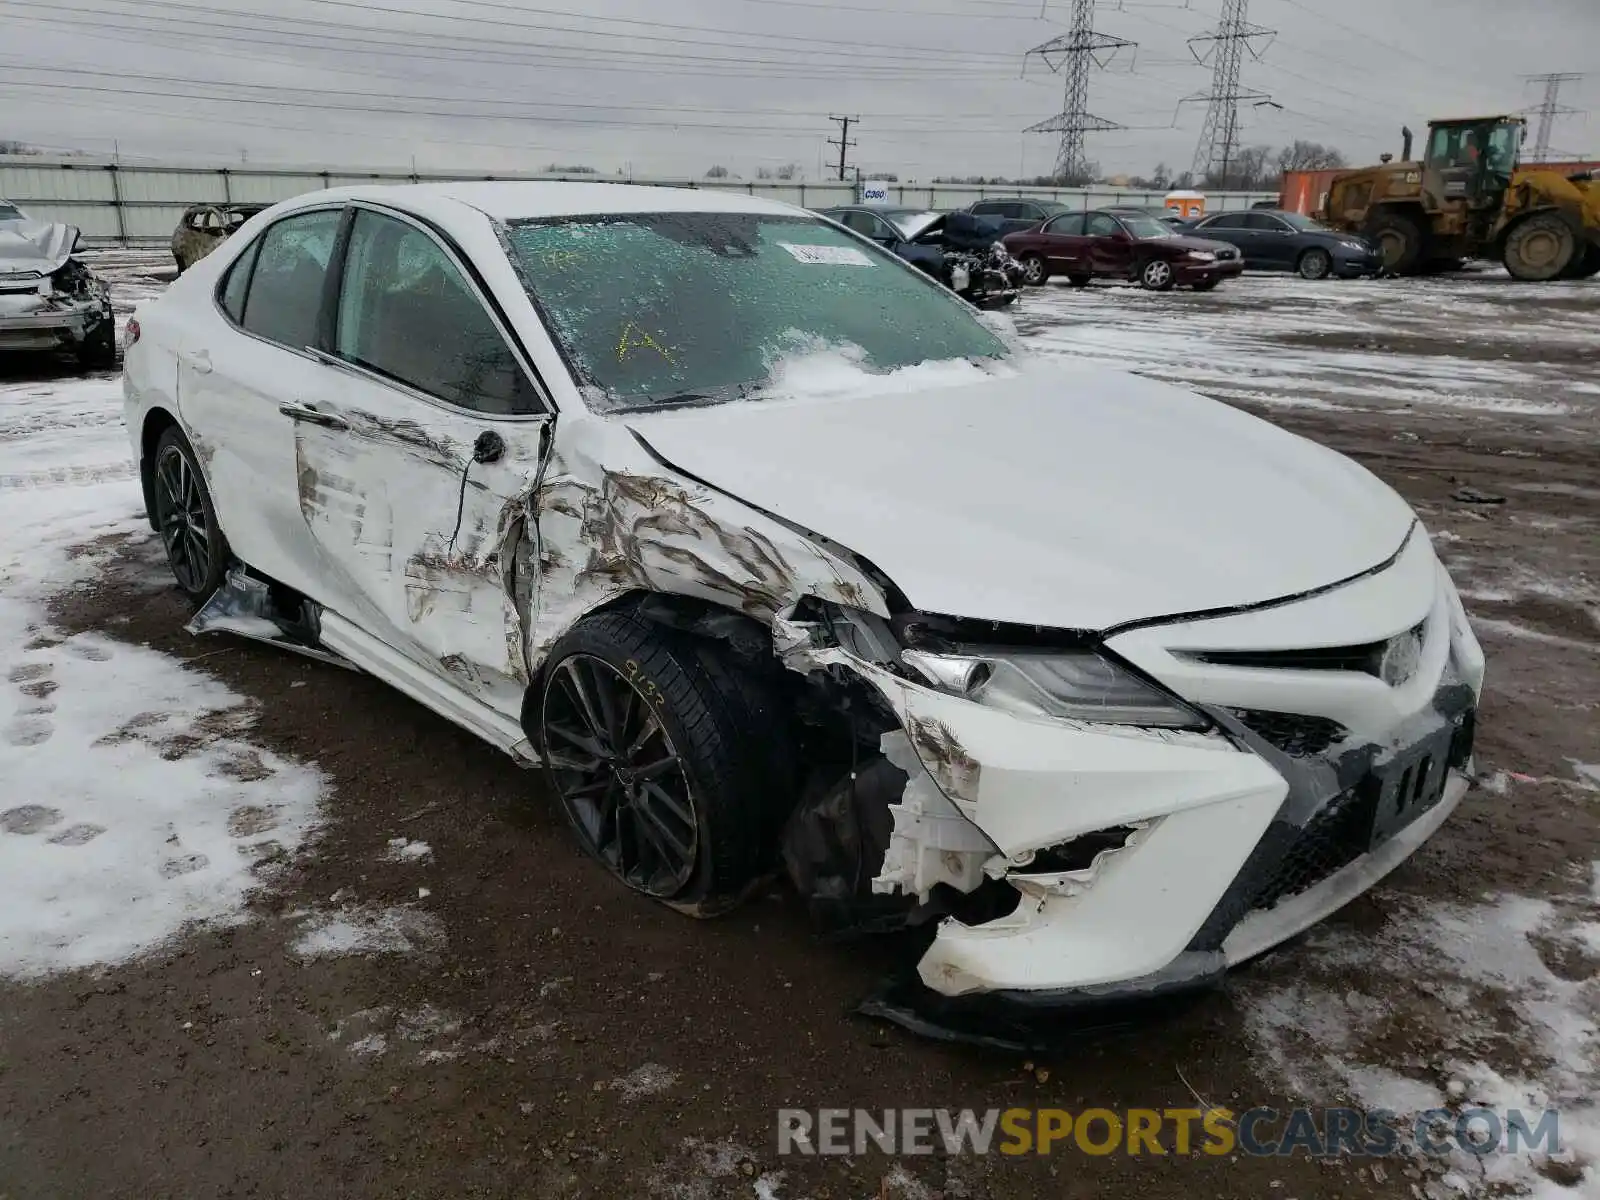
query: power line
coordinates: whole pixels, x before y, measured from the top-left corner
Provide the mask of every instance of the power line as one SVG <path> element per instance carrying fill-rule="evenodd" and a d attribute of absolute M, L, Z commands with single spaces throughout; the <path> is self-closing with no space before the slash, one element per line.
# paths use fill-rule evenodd
<path fill-rule="evenodd" d="M 1535 144 L 1530 160 L 1536 162 L 1546 162 L 1551 158 L 1550 139 L 1557 116 L 1574 114 L 1581 111 L 1573 107 L 1560 105 L 1559 98 L 1563 84 L 1580 80 L 1585 76 L 1581 73 L 1546 73 L 1524 77 L 1531 81 L 1545 84 L 1543 102 L 1537 107 L 1538 123 Z"/>
<path fill-rule="evenodd" d="M 1053 174 L 1063 180 L 1081 179 L 1091 174 L 1085 152 L 1086 133 L 1120 129 L 1124 126 L 1087 112 L 1088 79 L 1092 68 L 1103 69 L 1119 49 L 1136 45 L 1130 41 L 1095 32 L 1093 28 L 1095 0 L 1074 0 L 1070 33 L 1056 37 L 1028 51 L 1026 56 L 1038 56 L 1053 71 L 1064 70 L 1064 98 L 1062 111 L 1055 116 L 1028 127 L 1024 132 L 1059 132 L 1061 137 Z"/>
<path fill-rule="evenodd" d="M 1260 57 L 1256 43 L 1265 38 L 1268 45 L 1277 33 L 1247 21 L 1247 0 L 1224 0 L 1218 26 L 1210 33 L 1189 39 L 1190 49 L 1198 63 L 1213 66 L 1212 90 L 1184 99 L 1181 103 L 1207 101 L 1207 110 L 1192 168 L 1196 176 L 1217 178 L 1220 186 L 1226 186 L 1228 169 L 1236 155 L 1239 141 L 1239 105 L 1242 100 L 1258 107 L 1276 104 L 1267 93 L 1241 89 L 1242 58 L 1247 50 L 1252 57 Z"/>
<path fill-rule="evenodd" d="M 120 13 L 114 15 L 125 20 L 179 25 L 183 36 L 191 45 L 198 40 L 228 41 L 347 54 L 377 54 L 452 63 L 569 66 L 573 59 L 592 65 L 582 69 L 638 70 L 639 66 L 625 59 L 655 60 L 672 69 L 656 73 L 728 74 L 742 77 L 844 75 L 861 78 L 931 77 L 998 78 L 1015 77 L 997 64 L 873 58 L 859 65 L 847 62 L 799 63 L 792 58 L 763 58 L 741 53 L 733 55 L 701 55 L 680 51 L 658 51 L 553 43 L 520 49 L 504 40 L 441 35 L 432 40 L 465 43 L 457 45 L 431 44 L 431 52 L 415 50 L 416 37 L 399 30 L 379 31 L 402 39 L 397 41 L 329 33 L 302 34 L 295 30 L 213 22 L 197 29 L 191 21 L 160 16 Z M 42 16 L 19 12 L 11 19 L 94 29 L 113 29 L 136 34 L 168 31 L 147 29 L 141 24 L 109 24 L 105 15 L 78 22 L 58 15 Z M 63 9 L 60 5 L 29 0 L 0 0 L 0 8 L 91 15 L 87 9 Z M 768 69 L 725 72 L 712 68 L 758 66 Z M 152 3 L 157 0 L 119 0 Z M 740 51 L 757 47 L 729 47 Z M 267 18 L 286 22 L 294 18 Z M 340 28 L 331 23 L 310 22 Z"/>

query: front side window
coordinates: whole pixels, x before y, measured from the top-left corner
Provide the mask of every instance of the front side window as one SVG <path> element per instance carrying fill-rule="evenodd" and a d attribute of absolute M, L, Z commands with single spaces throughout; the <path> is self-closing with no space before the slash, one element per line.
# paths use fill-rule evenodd
<path fill-rule="evenodd" d="M 879 222 L 873 215 L 859 211 L 850 211 L 845 214 L 842 223 L 851 229 L 868 237 L 875 237 L 880 236 Z"/>
<path fill-rule="evenodd" d="M 399 220 L 359 209 L 351 230 L 340 295 L 334 348 L 339 357 L 457 406 L 498 416 L 544 412 L 543 404 L 487 310 L 444 249 L 424 231 Z"/>
<path fill-rule="evenodd" d="M 1247 214 L 1245 219 L 1247 228 L 1260 232 L 1277 233 L 1289 232 L 1287 227 L 1280 221 L 1274 217 L 1258 213 Z"/>
<path fill-rule="evenodd" d="M 240 321 L 243 328 L 263 338 L 296 350 L 315 345 L 325 280 L 343 211 L 331 208 L 287 217 L 270 226 L 263 234 Z"/>
<path fill-rule="evenodd" d="M 1232 214 L 1219 216 L 1205 222 L 1201 227 L 1206 230 L 1238 230 L 1244 228 L 1246 223 L 1246 216 L 1239 214 Z"/>
<path fill-rule="evenodd" d="M 882 372 L 932 360 L 1000 358 L 1005 346 L 961 301 L 894 256 L 810 217 L 748 213 L 638 213 L 513 221 L 507 235 L 531 294 L 594 408 L 630 409 L 759 395 L 787 361 L 825 351 L 843 356 L 865 371 Z"/>

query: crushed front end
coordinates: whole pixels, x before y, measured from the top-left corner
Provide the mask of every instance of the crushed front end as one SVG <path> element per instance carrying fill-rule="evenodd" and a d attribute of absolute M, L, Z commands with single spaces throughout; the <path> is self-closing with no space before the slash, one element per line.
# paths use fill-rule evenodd
<path fill-rule="evenodd" d="M 1060 1010 L 1192 990 L 1305 929 L 1370 887 L 1426 840 L 1457 805 L 1468 786 L 1474 718 L 1485 664 L 1453 586 L 1419 526 L 1389 562 L 1356 578 L 1305 596 L 1241 610 L 1078 635 L 916 615 L 879 622 L 869 615 L 819 610 L 780 624 L 779 651 L 797 669 L 850 669 L 873 688 L 901 726 L 881 735 L 883 755 L 907 774 L 872 890 L 942 915 L 916 971 L 944 1021 L 964 1010 Z M 983 893 L 990 899 L 974 914 L 949 898 Z"/>
<path fill-rule="evenodd" d="M 0 351 L 64 349 L 91 356 L 97 348 L 114 345 L 114 315 L 108 286 L 74 255 L 79 233 L 72 226 L 25 222 L 0 232 Z"/>

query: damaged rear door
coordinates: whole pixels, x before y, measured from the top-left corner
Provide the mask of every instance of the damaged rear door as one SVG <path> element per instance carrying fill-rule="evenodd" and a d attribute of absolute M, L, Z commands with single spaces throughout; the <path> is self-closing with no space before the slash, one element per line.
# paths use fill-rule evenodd
<path fill-rule="evenodd" d="M 345 243 L 330 352 L 323 356 L 331 378 L 321 403 L 295 420 L 298 497 L 306 537 L 326 567 L 328 606 L 428 671 L 503 713 L 517 714 L 527 677 L 524 638 L 528 596 L 516 579 L 526 503 L 548 444 L 552 412 L 506 332 L 506 325 L 467 265 L 429 229 L 401 215 L 359 207 Z"/>

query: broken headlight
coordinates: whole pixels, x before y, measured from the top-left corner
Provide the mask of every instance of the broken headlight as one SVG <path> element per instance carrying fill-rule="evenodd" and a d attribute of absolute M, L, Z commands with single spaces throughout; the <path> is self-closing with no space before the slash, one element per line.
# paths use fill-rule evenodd
<path fill-rule="evenodd" d="M 1207 729 L 1210 723 L 1197 712 L 1107 656 L 1086 649 L 1054 651 L 1009 650 L 992 653 L 952 653 L 904 650 L 901 659 L 940 690 L 1024 717 L 1065 719 L 1171 729 Z"/>

